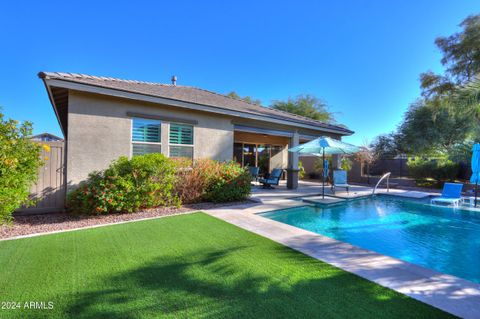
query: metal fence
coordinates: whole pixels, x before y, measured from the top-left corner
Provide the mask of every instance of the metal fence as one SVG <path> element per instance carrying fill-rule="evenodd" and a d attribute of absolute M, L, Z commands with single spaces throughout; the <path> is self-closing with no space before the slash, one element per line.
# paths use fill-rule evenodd
<path fill-rule="evenodd" d="M 405 158 L 379 158 L 369 165 L 362 165 L 364 175 L 367 175 L 369 169 L 369 174 L 375 176 L 380 176 L 387 172 L 392 172 L 391 176 L 400 178 L 405 177 L 412 177 L 409 171 L 407 163 L 409 159 Z M 459 179 L 466 180 L 470 178 L 471 172 L 471 164 L 464 162 L 458 162 L 459 166 L 459 169 L 457 178 Z M 431 160 L 435 160 L 435 158 L 428 158 Z"/>

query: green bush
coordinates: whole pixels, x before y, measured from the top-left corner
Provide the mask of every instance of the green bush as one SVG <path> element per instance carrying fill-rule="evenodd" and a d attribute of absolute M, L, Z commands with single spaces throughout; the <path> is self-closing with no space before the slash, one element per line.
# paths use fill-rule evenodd
<path fill-rule="evenodd" d="M 130 158 L 122 157 L 115 161 L 103 172 L 93 172 L 86 181 L 81 183 L 77 189 L 69 193 L 67 204 L 70 211 L 81 213 L 96 213 L 133 212 L 143 208 L 162 206 L 178 205 L 179 202 L 173 191 L 176 179 L 174 162 L 161 154 L 149 154 Z"/>
<path fill-rule="evenodd" d="M 303 164 L 300 160 L 298 163 L 298 170 L 299 168 L 298 177 L 300 179 L 304 179 L 305 175 L 305 167 L 304 169 Z"/>
<path fill-rule="evenodd" d="M 235 162 L 223 163 L 211 160 L 198 160 L 194 162 L 186 159 L 170 159 L 160 154 L 149 154 L 130 158 L 123 157 L 113 162 L 104 172 L 92 172 L 86 181 L 81 183 L 78 188 L 69 193 L 67 203 L 70 212 L 96 214 L 122 212 L 133 212 L 141 209 L 161 206 L 180 205 L 180 203 L 193 203 L 202 201 L 225 202 L 243 200 L 249 196 L 251 189 L 251 179 L 249 173 Z"/>
<path fill-rule="evenodd" d="M 352 168 L 353 163 L 352 162 L 349 158 L 345 157 L 342 157 L 341 159 L 341 163 L 340 168 L 343 170 L 347 171 L 347 172 L 351 170 Z"/>
<path fill-rule="evenodd" d="M 409 158 L 407 165 L 410 174 L 416 181 L 421 183 L 427 179 L 432 179 L 438 182 L 449 181 L 454 181 L 458 174 L 460 168 L 459 164 L 455 163 L 450 160 L 444 158 L 434 159 L 428 159 L 420 157 Z"/>
<path fill-rule="evenodd" d="M 20 124 L 16 121 L 11 119 L 6 120 L 1 112 L 0 115 L 0 224 L 11 221 L 13 211 L 28 203 L 29 190 L 32 184 L 36 182 L 38 174 L 38 168 L 42 165 L 42 161 L 40 157 L 41 146 L 28 138 L 32 133 L 32 124 L 28 122 Z"/>
<path fill-rule="evenodd" d="M 208 184 L 205 196 L 205 200 L 216 202 L 227 202 L 243 200 L 247 198 L 251 191 L 251 177 L 248 171 L 243 168 L 237 163 L 232 161 L 228 163 L 217 163 L 217 169 L 212 171 L 206 171 Z"/>

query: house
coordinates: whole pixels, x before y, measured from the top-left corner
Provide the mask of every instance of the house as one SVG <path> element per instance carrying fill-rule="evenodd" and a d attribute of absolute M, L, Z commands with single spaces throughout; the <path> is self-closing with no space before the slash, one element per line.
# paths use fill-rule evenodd
<path fill-rule="evenodd" d="M 237 160 L 242 165 L 258 166 L 264 173 L 276 168 L 287 168 L 287 186 L 296 189 L 298 181 L 298 155 L 287 152 L 287 148 L 323 135 L 339 139 L 354 132 L 341 125 L 334 125 L 231 98 L 224 95 L 195 87 L 172 84 L 163 84 L 69 73 L 40 72 L 38 76 L 42 79 L 66 141 L 66 182 L 73 186 L 85 179 L 91 171 L 105 169 L 111 161 L 119 157 L 154 152 L 160 152 L 170 157 L 209 158 L 221 161 Z"/>
<path fill-rule="evenodd" d="M 34 141 L 45 142 L 58 142 L 63 141 L 63 139 L 55 135 L 50 133 L 45 132 L 43 133 L 31 136 L 30 139 Z"/>

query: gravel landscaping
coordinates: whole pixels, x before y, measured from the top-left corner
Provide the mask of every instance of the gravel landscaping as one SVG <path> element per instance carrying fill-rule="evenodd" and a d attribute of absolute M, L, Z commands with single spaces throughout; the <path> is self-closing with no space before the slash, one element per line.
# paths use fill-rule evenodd
<path fill-rule="evenodd" d="M 249 203 L 250 201 L 237 202 L 220 204 L 208 203 L 202 203 L 185 205 L 179 208 L 175 207 L 163 207 L 148 209 L 133 213 L 128 213 L 101 215 L 77 215 L 65 213 L 49 214 L 31 215 L 15 216 L 14 220 L 12 224 L 0 226 L 0 239 L 5 239 L 20 236 L 58 231 L 80 228 L 105 224 L 109 224 L 126 221 L 180 214 L 195 211 L 225 206 L 239 205 Z"/>

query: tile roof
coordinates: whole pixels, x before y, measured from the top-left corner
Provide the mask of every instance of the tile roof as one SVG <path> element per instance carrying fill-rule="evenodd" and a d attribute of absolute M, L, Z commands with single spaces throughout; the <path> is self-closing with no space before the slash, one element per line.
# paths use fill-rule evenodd
<path fill-rule="evenodd" d="M 190 86 L 186 86 L 120 79 L 116 78 L 95 76 L 73 73 L 49 72 L 39 72 L 39 77 L 43 79 L 54 79 L 89 85 L 151 96 L 181 101 L 191 103 L 209 106 L 240 112 L 280 119 L 298 123 L 306 124 L 338 131 L 348 135 L 354 133 L 344 126 L 327 123 L 282 111 L 267 107 L 250 103 L 217 93 L 203 89 Z"/>

